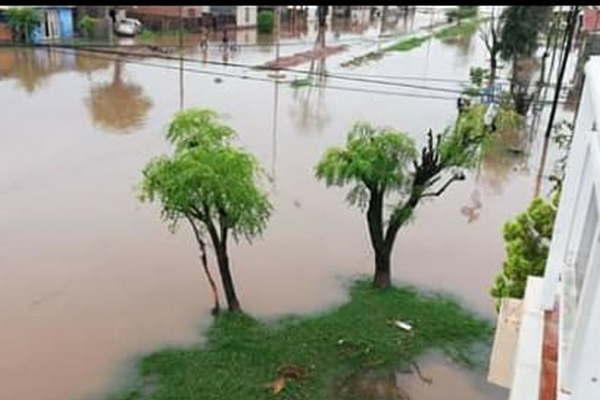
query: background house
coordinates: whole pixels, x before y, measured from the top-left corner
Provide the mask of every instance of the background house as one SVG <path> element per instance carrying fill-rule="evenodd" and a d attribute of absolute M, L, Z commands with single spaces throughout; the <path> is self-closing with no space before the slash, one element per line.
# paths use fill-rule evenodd
<path fill-rule="evenodd" d="M 257 26 L 257 6 L 236 6 L 236 26 L 239 28 L 249 28 Z"/>
<path fill-rule="evenodd" d="M 600 139 L 598 132 L 600 117 L 600 56 L 590 58 L 586 65 L 583 91 L 580 99 L 563 183 L 548 256 L 543 277 L 528 276 L 524 299 L 502 299 L 490 365 L 490 381 L 511 389 L 509 400 L 591 400 L 600 398 L 600 352 L 597 345 L 600 332 Z"/>
<path fill-rule="evenodd" d="M 125 9 L 128 17 L 139 19 L 145 28 L 146 27 L 152 30 L 175 30 L 179 28 L 181 15 L 184 28 L 191 31 L 198 31 L 202 25 L 204 20 L 209 11 L 210 6 L 127 6 Z"/>
<path fill-rule="evenodd" d="M 584 9 L 583 15 L 583 23 L 582 30 L 585 32 L 594 32 L 600 30 L 600 6 L 589 6 Z"/>
<path fill-rule="evenodd" d="M 73 15 L 75 6 L 37 6 L 41 14 L 41 23 L 33 32 L 33 40 L 34 42 L 47 40 L 70 38 L 74 36 L 74 20 Z"/>
<path fill-rule="evenodd" d="M 0 41 L 8 41 L 12 40 L 12 34 L 7 22 L 5 11 L 10 7 L 7 6 L 0 6 Z"/>
<path fill-rule="evenodd" d="M 219 29 L 225 26 L 234 26 L 238 28 L 248 28 L 255 27 L 257 23 L 257 15 L 259 11 L 257 6 L 210 6 L 209 12 L 213 29 Z"/>
<path fill-rule="evenodd" d="M 56 39 L 72 38 L 74 34 L 74 20 L 73 15 L 75 6 L 0 6 L 0 40 L 12 40 L 12 33 L 7 23 L 6 12 L 8 9 L 18 7 L 32 7 L 38 10 L 40 14 L 41 20 L 40 24 L 33 30 L 32 39 L 35 42 Z"/>

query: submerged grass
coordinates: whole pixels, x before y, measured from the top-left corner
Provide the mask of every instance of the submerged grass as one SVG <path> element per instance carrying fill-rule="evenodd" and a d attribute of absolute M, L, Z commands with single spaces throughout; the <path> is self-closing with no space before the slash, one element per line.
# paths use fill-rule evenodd
<path fill-rule="evenodd" d="M 356 57 L 340 65 L 343 67 L 353 67 L 362 65 L 371 61 L 378 60 L 382 58 L 386 52 L 394 51 L 395 52 L 403 52 L 411 50 L 420 46 L 429 40 L 433 37 L 442 41 L 446 41 L 468 37 L 475 33 L 479 24 L 483 19 L 474 18 L 461 21 L 460 25 L 456 24 L 442 29 L 434 34 L 408 38 L 399 41 L 379 51 L 371 52 L 361 56 Z"/>
<path fill-rule="evenodd" d="M 442 349 L 454 358 L 468 363 L 472 358 L 469 350 L 474 343 L 490 340 L 492 330 L 487 322 L 474 317 L 452 300 L 441 296 L 425 296 L 408 287 L 394 287 L 383 291 L 374 289 L 367 280 L 359 280 L 350 289 L 350 301 L 334 310 L 306 317 L 292 316 L 282 319 L 274 325 L 269 325 L 242 314 L 223 314 L 217 317 L 207 334 L 207 343 L 201 347 L 187 348 L 168 348 L 145 357 L 139 363 L 140 376 L 138 384 L 128 392 L 124 392 L 110 399 L 129 400 L 149 399 L 158 400 L 186 399 L 225 400 L 270 399 L 275 397 L 272 387 L 266 387 L 276 379 L 282 366 L 291 366 L 302 373 L 294 379 L 288 379 L 277 395 L 278 399 L 330 399 L 334 382 L 350 374 L 367 369 L 387 368 L 408 363 L 432 348 Z M 393 320 L 409 322 L 414 329 L 406 331 L 395 326 Z"/>
<path fill-rule="evenodd" d="M 418 47 L 423 43 L 429 40 L 430 36 L 424 36 L 420 37 L 415 37 L 403 40 L 396 43 L 384 49 L 384 51 L 408 51 L 414 48 Z"/>
<path fill-rule="evenodd" d="M 308 77 L 306 78 L 297 78 L 290 82 L 290 86 L 294 88 L 299 88 L 308 86 L 312 85 L 313 81 L 312 78 Z"/>
<path fill-rule="evenodd" d="M 437 39 L 441 40 L 445 40 L 466 37 L 470 36 L 475 33 L 481 21 L 480 19 L 470 19 L 461 21 L 460 25 L 458 24 L 447 27 L 435 33 L 434 36 Z"/>

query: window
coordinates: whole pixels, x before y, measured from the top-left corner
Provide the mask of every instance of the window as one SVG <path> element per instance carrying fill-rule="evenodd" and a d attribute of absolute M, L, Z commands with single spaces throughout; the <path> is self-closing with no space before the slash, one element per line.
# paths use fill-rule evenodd
<path fill-rule="evenodd" d="M 246 24 L 249 24 L 250 20 L 250 12 L 249 7 L 245 7 L 245 20 Z"/>

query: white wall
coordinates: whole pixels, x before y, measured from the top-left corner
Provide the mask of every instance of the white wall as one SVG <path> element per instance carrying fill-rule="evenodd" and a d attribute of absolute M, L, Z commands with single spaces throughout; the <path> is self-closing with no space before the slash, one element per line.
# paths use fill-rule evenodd
<path fill-rule="evenodd" d="M 236 11 L 236 23 L 238 27 L 255 27 L 257 23 L 257 6 L 237 6 Z"/>

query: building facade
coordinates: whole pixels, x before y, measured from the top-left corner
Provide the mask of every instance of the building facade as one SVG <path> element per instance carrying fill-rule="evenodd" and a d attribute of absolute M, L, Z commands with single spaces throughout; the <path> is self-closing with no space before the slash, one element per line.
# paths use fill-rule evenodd
<path fill-rule="evenodd" d="M 583 17 L 582 30 L 588 33 L 592 32 L 596 32 L 600 30 L 600 6 L 589 6 L 584 9 L 583 13 Z"/>
<path fill-rule="evenodd" d="M 594 56 L 586 64 L 583 91 L 577 108 L 575 126 L 548 257 L 543 277 L 528 277 L 524 300 L 504 299 L 500 309 L 488 380 L 511 389 L 509 400 L 587 400 L 600 399 L 600 352 L 597 347 L 600 333 L 600 134 L 598 130 L 600 122 L 600 56 Z"/>
<path fill-rule="evenodd" d="M 75 6 L 21 6 L 24 7 L 30 7 L 37 10 L 40 16 L 40 24 L 33 29 L 31 40 L 34 42 L 69 38 L 73 37 L 75 33 L 74 24 L 74 14 Z M 0 6 L 0 40 L 12 40 L 12 33 L 7 23 L 6 13 L 9 8 L 22 7 L 20 6 Z"/>
<path fill-rule="evenodd" d="M 49 40 L 70 38 L 74 36 L 74 17 L 73 19 L 74 6 L 51 6 L 47 7 L 40 7 L 41 21 L 40 25 L 34 29 L 32 38 L 34 42 L 44 41 Z"/>

